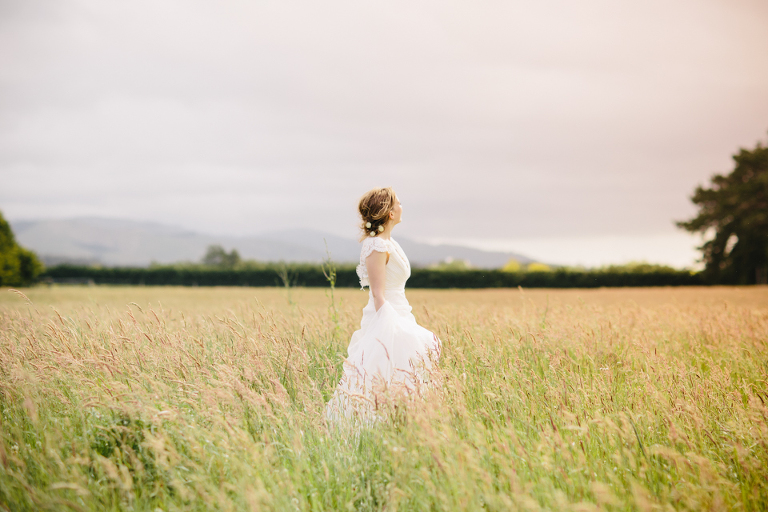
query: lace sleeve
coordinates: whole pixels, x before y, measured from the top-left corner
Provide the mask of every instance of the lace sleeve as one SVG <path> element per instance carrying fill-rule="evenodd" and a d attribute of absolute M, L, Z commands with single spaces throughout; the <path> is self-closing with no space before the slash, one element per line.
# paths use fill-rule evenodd
<path fill-rule="evenodd" d="M 363 242 L 361 250 L 360 263 L 357 267 L 356 270 L 360 280 L 361 288 L 363 288 L 370 285 L 368 275 L 367 268 L 365 262 L 368 256 L 374 251 L 381 252 L 390 252 L 386 241 L 377 237 L 367 237 Z"/>

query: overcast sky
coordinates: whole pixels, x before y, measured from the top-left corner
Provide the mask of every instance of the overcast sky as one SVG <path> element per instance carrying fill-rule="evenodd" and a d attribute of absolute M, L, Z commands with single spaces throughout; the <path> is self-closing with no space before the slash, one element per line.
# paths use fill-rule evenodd
<path fill-rule="evenodd" d="M 125 2 L 0 0 L 0 210 L 11 220 L 95 215 L 177 224 L 197 231 L 243 235 L 303 226 L 355 237 L 357 198 L 370 187 L 393 185 L 404 203 L 404 222 L 395 233 L 422 240 L 455 240 L 486 247 L 517 249 L 552 262 L 593 264 L 643 258 L 683 265 L 693 262 L 692 239 L 675 229 L 672 221 L 693 215 L 689 194 L 715 172 L 730 172 L 733 152 L 768 139 L 768 3 L 764 0 L 562 1 L 434 1 L 339 2 L 154 0 Z"/>

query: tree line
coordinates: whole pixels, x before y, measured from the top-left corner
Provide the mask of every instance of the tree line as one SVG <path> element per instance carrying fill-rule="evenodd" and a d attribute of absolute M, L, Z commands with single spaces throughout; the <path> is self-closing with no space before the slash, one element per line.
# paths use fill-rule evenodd
<path fill-rule="evenodd" d="M 127 267 L 97 267 L 62 265 L 48 269 L 45 277 L 57 282 L 92 282 L 96 284 L 138 285 L 211 286 L 288 286 L 327 287 L 329 283 L 321 265 L 297 265 L 264 264 L 235 268 L 221 268 L 198 265 L 157 265 L 149 268 Z M 408 284 L 408 288 L 507 288 L 511 287 L 538 288 L 581 288 L 604 287 L 706 285 L 701 273 L 673 269 L 648 272 L 636 272 L 619 269 L 580 270 L 576 269 L 558 269 L 551 271 L 525 272 L 510 272 L 499 270 L 444 270 L 424 268 L 413 268 Z M 359 281 L 354 267 L 349 265 L 336 266 L 336 287 L 359 287 Z"/>

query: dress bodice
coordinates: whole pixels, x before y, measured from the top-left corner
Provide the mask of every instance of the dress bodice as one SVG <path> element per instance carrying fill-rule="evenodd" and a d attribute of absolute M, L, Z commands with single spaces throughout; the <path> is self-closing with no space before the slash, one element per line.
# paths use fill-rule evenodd
<path fill-rule="evenodd" d="M 369 282 L 366 261 L 367 257 L 374 251 L 389 253 L 389 260 L 386 265 L 385 284 L 385 290 L 403 290 L 406 282 L 411 274 L 411 269 L 409 261 L 399 244 L 393 239 L 386 240 L 378 237 L 367 237 L 363 242 L 361 250 L 360 263 L 357 267 L 357 273 L 360 279 L 361 287 L 370 286 Z"/>

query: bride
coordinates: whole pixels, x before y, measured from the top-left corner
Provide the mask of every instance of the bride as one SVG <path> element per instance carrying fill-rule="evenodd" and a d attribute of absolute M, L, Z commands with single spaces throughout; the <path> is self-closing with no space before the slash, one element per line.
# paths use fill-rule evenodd
<path fill-rule="evenodd" d="M 376 188 L 365 194 L 358 204 L 364 234 L 357 273 L 362 287 L 369 286 L 369 300 L 364 309 L 360 329 L 353 333 L 348 349 L 348 356 L 344 363 L 343 377 L 326 408 L 326 416 L 329 421 L 355 417 L 369 420 L 375 417 L 379 399 L 386 390 L 408 393 L 415 391 L 425 379 L 432 365 L 438 359 L 441 349 L 441 342 L 433 333 L 417 324 L 405 295 L 404 286 L 411 273 L 410 263 L 399 244 L 391 237 L 392 229 L 402 221 L 402 206 L 392 188 Z"/>

